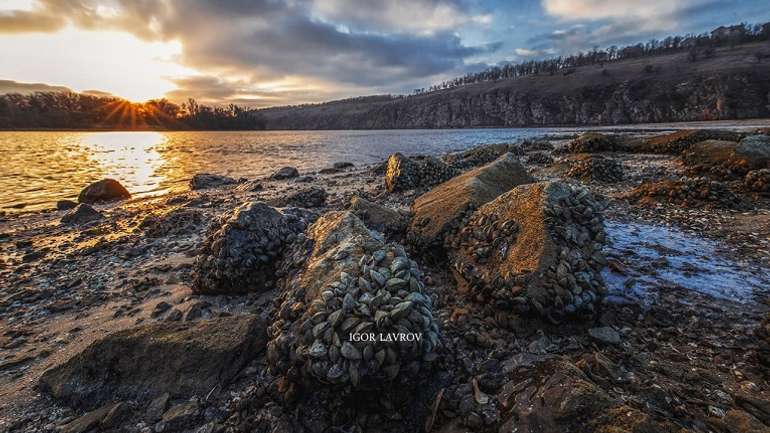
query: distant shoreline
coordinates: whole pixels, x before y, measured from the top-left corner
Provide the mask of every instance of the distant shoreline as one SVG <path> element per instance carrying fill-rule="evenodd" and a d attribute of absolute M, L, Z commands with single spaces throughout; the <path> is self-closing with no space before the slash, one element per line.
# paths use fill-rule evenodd
<path fill-rule="evenodd" d="M 740 127 L 744 128 L 759 127 L 770 127 L 770 118 L 751 118 L 753 119 L 713 120 L 629 124 L 575 125 L 538 125 L 514 127 L 502 126 L 494 126 L 430 128 L 366 128 L 344 129 L 243 129 L 239 130 L 221 129 L 208 129 L 204 130 L 192 129 L 120 129 L 100 128 L 82 129 L 78 128 L 70 129 L 48 128 L 0 128 L 0 133 L 5 132 L 311 132 L 326 131 L 330 132 L 341 131 L 399 131 L 404 130 L 411 131 L 424 130 L 428 131 L 443 130 L 505 129 L 515 130 L 520 129 L 553 129 L 558 128 L 570 130 L 599 130 L 628 131 L 656 131 L 670 129 L 686 129 L 691 126 L 695 128 L 710 127 L 719 127 L 723 126 L 729 128 Z"/>

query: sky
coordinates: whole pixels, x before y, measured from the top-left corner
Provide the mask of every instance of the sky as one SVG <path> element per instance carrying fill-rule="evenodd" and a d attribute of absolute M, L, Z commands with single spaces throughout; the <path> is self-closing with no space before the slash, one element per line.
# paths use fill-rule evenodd
<path fill-rule="evenodd" d="M 191 97 L 205 104 L 235 104 L 256 107 L 317 102 L 367 94 L 404 93 L 496 64 L 569 54 L 595 47 L 630 44 L 675 34 L 702 33 L 721 25 L 743 22 L 758 23 L 770 21 L 770 11 L 765 0 L 283 0 L 0 0 L 0 93 L 69 89 L 73 91 L 115 95 L 134 101 L 165 97 L 179 103 Z"/>

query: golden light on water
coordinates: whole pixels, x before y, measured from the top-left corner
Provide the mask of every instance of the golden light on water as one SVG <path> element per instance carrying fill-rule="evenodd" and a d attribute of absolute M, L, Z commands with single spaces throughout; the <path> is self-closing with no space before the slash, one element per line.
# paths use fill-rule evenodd
<path fill-rule="evenodd" d="M 158 174 L 165 161 L 158 149 L 166 140 L 165 134 L 157 132 L 104 132 L 88 134 L 82 141 L 89 153 L 91 158 L 103 172 L 104 176 L 118 179 L 127 184 L 141 186 L 145 193 L 150 191 L 160 193 L 165 191 L 158 188 L 163 180 L 162 176 Z"/>

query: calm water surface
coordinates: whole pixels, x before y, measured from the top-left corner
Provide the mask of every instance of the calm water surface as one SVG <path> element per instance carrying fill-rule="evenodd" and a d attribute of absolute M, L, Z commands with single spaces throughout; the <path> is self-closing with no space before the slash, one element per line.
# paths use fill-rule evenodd
<path fill-rule="evenodd" d="M 348 161 L 358 164 L 376 163 L 395 151 L 410 154 L 438 154 L 467 148 L 477 144 L 504 142 L 554 132 L 556 129 L 475 129 L 469 130 L 306 131 L 178 132 L 0 132 L 0 151 L 5 159 L 0 166 L 0 209 L 7 211 L 21 211 L 51 208 L 58 199 L 75 199 L 82 188 L 91 182 L 107 177 L 118 179 L 135 197 L 185 189 L 188 181 L 195 173 L 204 172 L 251 178 L 267 175 L 283 165 L 297 166 L 301 171 L 312 171 L 327 167 L 338 161 Z"/>
<path fill-rule="evenodd" d="M 92 182 L 105 177 L 115 178 L 125 185 L 134 196 L 154 195 L 187 188 L 187 182 L 195 173 L 204 172 L 250 178 L 268 175 L 281 166 L 291 165 L 307 172 L 327 167 L 338 161 L 366 164 L 381 161 L 394 151 L 409 154 L 439 154 L 468 148 L 478 144 L 508 142 L 534 136 L 575 132 L 576 128 L 506 129 L 322 131 L 167 132 L 0 132 L 0 151 L 4 160 L 0 164 L 0 210 L 15 212 L 51 208 L 58 199 L 75 199 L 82 188 Z M 686 124 L 638 125 L 634 128 L 675 129 L 686 127 L 766 126 L 770 120 L 745 122 L 698 122 Z"/>

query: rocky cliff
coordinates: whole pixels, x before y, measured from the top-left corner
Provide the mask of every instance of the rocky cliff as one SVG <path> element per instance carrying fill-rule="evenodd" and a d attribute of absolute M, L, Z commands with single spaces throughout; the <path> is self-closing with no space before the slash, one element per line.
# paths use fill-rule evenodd
<path fill-rule="evenodd" d="M 684 53 L 649 58 L 633 59 L 601 66 L 587 66 L 575 69 L 568 74 L 539 75 L 501 81 L 476 84 L 407 97 L 374 97 L 297 107 L 279 107 L 255 111 L 269 129 L 335 129 L 414 128 L 512 127 L 559 125 L 591 125 L 757 118 L 770 117 L 770 44 L 763 42 L 719 49 L 713 57 L 691 62 Z"/>

